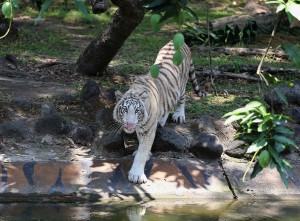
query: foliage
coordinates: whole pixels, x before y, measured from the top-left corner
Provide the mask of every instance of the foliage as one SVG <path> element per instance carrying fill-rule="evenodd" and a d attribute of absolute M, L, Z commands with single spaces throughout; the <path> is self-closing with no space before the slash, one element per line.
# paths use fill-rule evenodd
<path fill-rule="evenodd" d="M 154 32 L 158 32 L 161 28 L 166 20 L 172 17 L 175 22 L 179 25 L 179 30 L 181 29 L 181 25 L 185 24 L 185 11 L 191 15 L 198 21 L 198 18 L 196 14 L 192 9 L 188 7 L 188 0 L 149 0 L 145 6 L 152 14 L 151 19 L 151 25 Z M 175 53 L 173 56 L 173 64 L 179 66 L 182 62 L 184 58 L 184 54 L 180 50 L 184 43 L 184 37 L 182 33 L 177 33 L 173 39 L 175 49 Z M 155 78 L 159 75 L 159 65 L 152 65 L 150 69 L 151 76 Z"/>
<path fill-rule="evenodd" d="M 188 2 L 191 0 L 147 0 L 146 3 L 145 7 L 150 11 L 151 11 L 152 16 L 160 15 L 159 23 L 163 23 L 170 18 L 174 18 L 173 19 L 177 24 L 182 25 L 185 23 L 185 13 L 187 13 L 194 17 L 198 22 L 198 17 L 194 11 L 189 7 L 188 6 Z"/>
<path fill-rule="evenodd" d="M 292 22 L 295 18 L 299 20 L 300 20 L 300 5 L 298 0 L 286 0 L 288 1 L 282 0 L 271 0 L 273 1 L 268 1 L 265 3 L 270 4 L 278 4 L 277 8 L 276 13 L 280 12 L 284 10 L 287 15 L 290 22 Z"/>
<path fill-rule="evenodd" d="M 292 60 L 299 69 L 300 67 L 300 51 L 299 47 L 298 47 L 295 45 L 289 44 L 285 44 L 287 45 L 283 45 L 282 48 L 285 52 L 286 53 L 292 58 Z"/>
<path fill-rule="evenodd" d="M 13 15 L 14 15 L 14 7 L 17 8 L 17 3 L 16 1 L 10 2 L 11 1 L 6 1 L 2 3 L 2 5 L 1 10 L 3 14 L 6 19 L 9 19 L 9 25 L 8 29 L 4 35 L 2 36 L 0 36 L 0 39 L 5 38 L 9 32 L 11 27 Z"/>
<path fill-rule="evenodd" d="M 267 4 L 275 4 L 279 5 L 277 7 L 276 13 L 283 11 L 285 11 L 290 22 L 291 24 L 295 18 L 296 19 L 300 21 L 300 2 L 296 0 L 290 0 L 286 1 L 282 0 L 271 0 L 273 1 L 268 1 Z M 283 45 L 282 48 L 292 59 L 292 61 L 296 64 L 299 69 L 300 67 L 300 54 L 299 49 L 297 46 L 290 44 L 285 44 L 287 45 Z"/>
<path fill-rule="evenodd" d="M 252 173 L 250 177 L 253 178 L 266 167 L 274 168 L 276 167 L 286 187 L 288 187 L 288 178 L 292 171 L 291 166 L 287 161 L 282 158 L 281 154 L 284 150 L 288 150 L 298 148 L 295 142 L 287 136 L 293 134 L 293 131 L 285 125 L 290 119 L 289 117 L 282 114 L 274 114 L 267 112 L 265 105 L 257 101 L 252 101 L 245 106 L 228 113 L 223 116 L 225 117 L 229 117 L 225 122 L 226 125 L 236 121 L 240 128 L 237 129 L 238 133 L 235 138 L 244 141 L 248 146 L 246 153 L 254 154 L 250 163 L 244 175 L 243 180 L 249 169 L 251 164 L 255 159 L 258 154 L 259 156 L 258 160 L 255 165 Z"/>
<path fill-rule="evenodd" d="M 242 30 L 236 24 L 230 25 L 226 25 L 224 29 L 214 29 L 216 30 L 211 29 L 209 34 L 210 36 L 210 41 L 212 44 L 223 45 L 240 43 L 238 42 L 250 43 L 255 39 L 258 34 L 258 28 L 255 20 L 248 20 L 246 24 Z M 192 42 L 200 44 L 208 44 L 208 31 L 201 27 L 193 27 L 187 24 L 187 28 L 184 32 L 185 38 L 186 38 L 188 43 L 192 43 Z"/>
<path fill-rule="evenodd" d="M 2 12 L 5 17 L 5 18 L 10 20 L 9 27 L 6 33 L 2 36 L 0 36 L 0 39 L 6 37 L 10 30 L 11 25 L 15 10 L 19 8 L 19 0 L 5 0 L 7 1 L 3 2 L 1 9 L 2 9 Z M 42 5 L 39 14 L 35 20 L 34 24 L 36 25 L 38 22 L 43 16 L 46 10 L 48 10 L 48 9 L 53 2 L 55 0 L 45 0 Z M 74 0 L 79 10 L 91 21 L 92 21 L 90 15 L 89 17 L 89 12 L 87 8 L 84 3 L 84 0 Z M 67 5 L 67 0 L 65 0 L 65 5 Z"/>

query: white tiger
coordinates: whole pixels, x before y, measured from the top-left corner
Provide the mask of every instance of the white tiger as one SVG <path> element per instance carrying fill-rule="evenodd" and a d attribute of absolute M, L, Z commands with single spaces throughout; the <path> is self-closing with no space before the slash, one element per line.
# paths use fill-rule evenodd
<path fill-rule="evenodd" d="M 196 79 L 190 49 L 185 43 L 181 49 L 184 54 L 184 59 L 180 66 L 174 65 L 172 60 L 175 52 L 172 40 L 160 50 L 156 59 L 155 64 L 160 66 L 158 78 L 153 78 L 150 73 L 146 75 L 136 78 L 133 84 L 116 105 L 113 112 L 114 120 L 122 124 L 123 130 L 127 133 L 132 133 L 136 131 L 139 143 L 138 149 L 135 153 L 134 161 L 128 175 L 129 181 L 135 183 L 143 183 L 147 182 L 147 178 L 144 173 L 145 164 L 149 157 L 151 148 L 154 140 L 158 123 L 159 125 L 164 126 L 170 112 L 175 106 L 175 111 L 172 117 L 172 121 L 179 123 L 185 122 L 185 93 L 187 80 L 190 77 L 194 89 L 199 97 L 204 97 L 208 94 L 199 90 Z"/>

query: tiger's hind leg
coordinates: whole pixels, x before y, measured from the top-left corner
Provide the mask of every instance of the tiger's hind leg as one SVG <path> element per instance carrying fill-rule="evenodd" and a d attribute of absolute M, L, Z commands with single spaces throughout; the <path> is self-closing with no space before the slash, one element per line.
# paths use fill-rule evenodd
<path fill-rule="evenodd" d="M 176 108 L 174 113 L 172 117 L 173 122 L 178 123 L 184 123 L 185 121 L 185 97 L 184 92 L 182 96 L 181 94 L 180 100 L 179 100 Z"/>

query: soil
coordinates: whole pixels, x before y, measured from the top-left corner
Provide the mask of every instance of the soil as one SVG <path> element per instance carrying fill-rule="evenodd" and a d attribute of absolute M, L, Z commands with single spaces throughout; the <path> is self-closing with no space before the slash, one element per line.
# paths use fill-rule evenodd
<path fill-rule="evenodd" d="M 34 129 L 34 123 L 42 116 L 41 109 L 41 104 L 46 101 L 53 102 L 57 111 L 64 117 L 71 121 L 73 119 L 80 123 L 94 124 L 94 111 L 89 112 L 92 104 L 88 107 L 82 103 L 78 94 L 79 90 L 77 85 L 83 85 L 87 80 L 85 77 L 78 74 L 74 71 L 74 60 L 69 59 L 75 55 L 65 53 L 65 60 L 60 60 L 54 59 L 45 55 L 37 55 L 39 62 L 21 62 L 27 55 L 13 55 L 8 53 L 5 57 L 0 57 L 0 123 L 12 121 L 23 120 L 29 125 L 28 132 L 34 135 L 27 139 L 4 137 L 0 138 L 0 161 L 4 162 L 28 160 L 46 161 L 50 159 L 55 160 L 79 160 L 86 157 L 94 157 L 90 147 L 91 143 L 86 143 L 83 145 L 77 145 L 69 138 L 65 136 L 40 135 L 33 133 Z M 66 29 L 74 30 L 78 28 L 76 25 L 52 23 L 47 21 L 39 22 L 39 30 L 43 28 L 59 30 Z M 24 16 L 16 16 L 15 21 L 16 26 L 23 26 L 32 31 L 36 31 L 36 27 L 33 25 L 34 21 L 28 17 Z M 91 40 L 74 37 L 74 41 L 70 41 L 76 47 L 85 47 Z M 21 101 L 25 105 L 17 106 L 14 105 L 15 101 Z M 29 107 L 25 107 L 28 100 Z"/>
<path fill-rule="evenodd" d="M 44 101 L 49 101 L 53 102 L 57 111 L 61 115 L 70 121 L 86 125 L 92 128 L 95 133 L 99 133 L 99 124 L 95 122 L 96 110 L 106 105 L 97 100 L 89 103 L 84 102 L 80 99 L 78 85 L 84 85 L 92 77 L 87 77 L 77 74 L 74 70 L 74 60 L 70 59 L 73 55 L 65 53 L 66 60 L 57 60 L 45 55 L 36 55 L 40 58 L 40 62 L 33 62 L 21 63 L 22 55 L 14 55 L 8 54 L 0 59 L 0 124 L 9 121 L 24 120 L 29 126 L 29 133 L 35 134 L 28 139 L 24 139 L 12 137 L 0 137 L 0 161 L 5 162 L 27 160 L 43 161 L 50 160 L 80 160 L 84 158 L 89 158 L 100 157 L 95 143 L 91 142 L 76 144 L 71 138 L 64 135 L 55 136 L 46 134 L 37 134 L 33 132 L 36 121 L 42 116 L 41 105 Z M 49 22 L 41 22 L 40 25 L 58 30 L 67 28 L 71 30 L 76 28 L 75 26 L 59 24 L 52 24 Z M 77 38 L 74 34 L 74 40 L 70 42 L 76 47 L 84 47 L 89 43 L 89 39 Z M 33 29 L 33 21 L 26 17 L 18 17 L 16 21 Z M 234 134 L 234 129 L 230 129 L 225 135 L 221 138 L 223 143 L 230 143 Z M 15 101 L 21 100 L 29 101 L 29 108 L 12 105 Z M 117 81 L 122 80 L 122 76 L 117 76 L 112 80 Z M 174 153 L 177 157 L 182 158 L 183 154 Z M 162 155 L 167 157 L 168 153 Z M 159 153 L 155 156 L 161 156 Z"/>

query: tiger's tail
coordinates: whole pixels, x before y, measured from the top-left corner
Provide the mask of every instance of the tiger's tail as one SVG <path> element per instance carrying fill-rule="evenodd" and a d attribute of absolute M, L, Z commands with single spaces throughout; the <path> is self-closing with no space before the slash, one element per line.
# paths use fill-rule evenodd
<path fill-rule="evenodd" d="M 189 75 L 193 88 L 195 92 L 200 98 L 204 98 L 204 97 L 208 96 L 208 93 L 205 91 L 200 90 L 199 86 L 198 85 L 195 73 L 194 66 L 192 63 L 190 67 Z"/>

